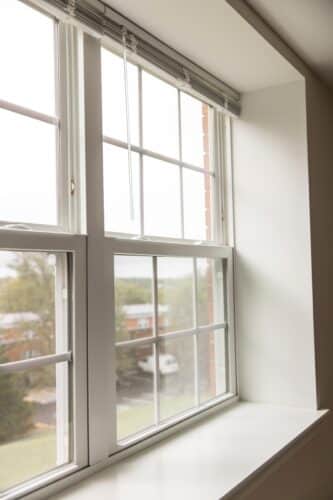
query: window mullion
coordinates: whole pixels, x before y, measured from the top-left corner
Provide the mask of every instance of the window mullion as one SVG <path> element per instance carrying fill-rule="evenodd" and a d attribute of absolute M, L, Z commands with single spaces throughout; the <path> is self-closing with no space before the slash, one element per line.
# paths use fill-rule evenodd
<path fill-rule="evenodd" d="M 156 340 L 154 346 L 154 390 L 155 412 L 155 422 L 157 426 L 160 421 L 160 370 L 159 366 L 160 346 L 158 340 L 157 342 L 158 336 L 158 280 L 157 257 L 153 255 L 153 308 L 154 312 L 153 325 L 153 335 Z"/>
<path fill-rule="evenodd" d="M 140 236 L 143 237 L 144 235 L 144 175 L 143 154 L 142 151 L 139 154 L 139 172 L 140 194 Z M 139 100 L 138 104 L 139 108 L 138 113 L 139 111 L 139 145 L 141 151 L 143 147 L 143 106 L 142 97 L 143 99 L 142 90 L 142 70 L 140 66 L 138 69 L 138 83 L 139 89 L 138 96 Z"/>
<path fill-rule="evenodd" d="M 39 112 L 11 102 L 1 99 L 0 100 L 0 108 L 12 112 L 46 123 L 55 125 L 59 125 L 59 118 L 54 116 Z"/>
<path fill-rule="evenodd" d="M 214 167 L 215 179 L 213 193 L 214 199 L 213 201 L 215 217 L 214 231 L 216 240 L 221 243 L 226 244 L 226 233 L 224 211 L 224 198 L 223 200 L 224 189 L 222 172 L 223 166 L 223 127 L 222 118 L 217 110 L 210 111 L 210 117 L 209 122 L 213 132 L 211 136 L 210 146 L 212 151 L 212 159 Z"/>
<path fill-rule="evenodd" d="M 194 322 L 195 332 L 193 336 L 194 348 L 194 370 L 195 382 L 194 380 L 196 406 L 199 406 L 200 402 L 199 381 L 199 370 L 198 347 L 198 288 L 197 263 L 197 258 L 193 258 L 193 271 L 194 275 L 193 292 L 193 300 Z"/>
<path fill-rule="evenodd" d="M 184 239 L 184 200 L 183 177 L 183 167 L 181 163 L 179 167 L 180 183 L 180 203 L 181 215 L 180 213 L 181 219 L 181 238 Z M 182 142 L 181 109 L 181 96 L 179 88 L 177 92 L 178 102 L 178 130 L 179 152 L 179 161 L 182 162 Z"/>
<path fill-rule="evenodd" d="M 114 336 L 113 275 L 113 251 L 106 253 L 106 245 L 104 233 L 103 174 L 102 127 L 101 64 L 100 41 L 85 33 L 83 40 L 84 48 L 84 95 L 86 134 L 85 138 L 86 156 L 86 194 L 87 228 L 88 235 L 87 244 L 88 338 L 88 352 L 89 422 L 89 444 L 90 464 L 92 465 L 106 459 L 112 451 L 116 451 L 116 378 Z"/>
<path fill-rule="evenodd" d="M 227 387 L 229 392 L 233 393 L 237 393 L 236 357 L 235 333 L 234 322 L 234 295 L 233 282 L 234 278 L 233 263 L 233 256 L 232 253 L 223 265 L 223 280 L 224 294 L 225 301 L 224 306 L 225 318 L 227 325 L 225 329 L 226 347 L 226 356 L 227 360 L 226 367 Z"/>
<path fill-rule="evenodd" d="M 0 364 L 0 374 L 13 373 L 19 372 L 26 369 L 30 369 L 39 368 L 53 364 L 63 362 L 67 362 L 72 360 L 72 352 L 65 352 L 63 353 L 40 356 L 40 357 L 25 359 L 26 360 L 14 361 Z"/>
<path fill-rule="evenodd" d="M 57 129 L 57 167 L 60 163 L 62 167 L 57 169 L 58 224 L 67 230 L 70 229 L 69 204 L 69 170 L 70 158 L 69 151 L 71 140 L 69 117 L 69 94 L 70 90 L 68 82 L 68 57 L 69 45 L 68 34 L 69 26 L 64 23 L 60 22 L 55 25 L 55 36 L 59 42 L 56 44 L 57 50 L 55 61 L 55 65 L 56 69 L 55 73 L 56 77 L 55 87 L 56 91 L 56 112 L 59 117 L 61 126 Z"/>

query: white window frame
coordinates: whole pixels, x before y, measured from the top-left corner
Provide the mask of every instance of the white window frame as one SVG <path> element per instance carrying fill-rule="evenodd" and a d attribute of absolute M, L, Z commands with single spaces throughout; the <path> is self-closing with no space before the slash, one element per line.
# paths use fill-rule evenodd
<path fill-rule="evenodd" d="M 82 90 L 79 84 L 79 41 L 76 29 L 63 14 L 54 9 L 49 9 L 41 0 L 23 0 L 23 2 L 55 20 L 56 72 L 56 110 L 54 117 L 0 99 L 0 108 L 37 120 L 54 124 L 57 128 L 57 167 L 58 224 L 54 226 L 27 223 L 20 221 L 0 221 L 0 251 L 35 252 L 48 252 L 67 256 L 67 267 L 58 264 L 63 259 L 57 259 L 56 265 L 57 273 L 67 273 L 68 315 L 60 313 L 56 320 L 56 327 L 65 326 L 67 336 L 67 347 L 53 354 L 1 364 L 0 373 L 8 373 L 66 362 L 68 366 L 68 383 L 57 373 L 56 377 L 57 385 L 56 390 L 57 398 L 67 398 L 69 417 L 68 427 L 70 442 L 69 463 L 55 468 L 9 489 L 0 495 L 5 500 L 11 500 L 28 495 L 33 497 L 38 494 L 38 490 L 78 471 L 88 465 L 88 409 L 87 386 L 87 323 L 86 236 L 80 233 L 83 229 L 84 200 L 81 191 L 84 184 L 82 165 L 84 157 L 79 139 L 82 129 L 79 119 L 81 94 Z M 60 440 L 64 414 L 57 413 L 57 435 Z M 56 278 L 56 288 L 62 285 Z M 64 386 L 66 394 L 61 394 Z M 59 300 L 59 288 L 56 293 Z M 59 320 L 65 324 L 59 326 Z"/>
<path fill-rule="evenodd" d="M 47 7 L 43 0 L 23 0 L 58 18 L 60 94 L 57 123 L 61 123 L 59 141 L 59 154 L 61 170 L 58 192 L 66 193 L 61 202 L 62 224 L 57 227 L 29 225 L 22 230 L 20 221 L 7 230 L 0 221 L 0 250 L 65 252 L 70 255 L 73 266 L 70 273 L 73 286 L 71 325 L 72 345 L 68 352 L 52 356 L 47 360 L 24 360 L 30 367 L 67 359 L 72 365 L 72 387 L 74 455 L 73 463 L 51 471 L 8 491 L 4 499 L 9 500 L 27 495 L 32 499 L 45 497 L 63 484 L 69 484 L 80 477 L 79 469 L 89 466 L 90 471 L 115 461 L 155 442 L 237 399 L 234 326 L 233 289 L 233 251 L 230 242 L 231 229 L 226 225 L 227 197 L 217 197 L 216 217 L 221 220 L 216 235 L 218 243 L 210 241 L 198 244 L 188 240 L 172 240 L 160 238 L 135 240 L 124 235 L 104 234 L 102 107 L 101 81 L 101 45 L 114 45 L 108 40 L 99 38 L 88 29 L 81 31 L 71 19 L 55 8 Z M 157 429 L 148 431 L 120 446 L 117 442 L 116 421 L 115 319 L 114 300 L 114 254 L 121 254 L 225 259 L 227 263 L 226 281 L 228 325 L 228 364 L 229 393 L 202 406 L 169 420 Z M 230 129 L 228 120 L 219 111 L 214 111 L 214 155 L 216 186 L 223 181 L 225 163 L 222 136 Z M 147 70 L 159 73 L 147 64 Z M 229 209 L 228 221 L 233 218 Z M 170 76 L 170 83 L 178 83 Z M 30 116 L 36 120 L 45 117 Z"/>
<path fill-rule="evenodd" d="M 148 238 L 137 239 L 120 237 L 125 235 L 106 234 L 104 230 L 102 103 L 101 82 L 101 41 L 84 33 L 85 112 L 86 123 L 90 125 L 86 128 L 86 166 L 87 170 L 86 187 L 87 209 L 88 255 L 88 304 L 89 384 L 90 460 L 92 465 L 102 461 L 116 460 L 123 456 L 133 452 L 139 447 L 145 446 L 188 421 L 189 417 L 194 417 L 215 406 L 220 407 L 237 397 L 235 366 L 234 314 L 233 307 L 233 252 L 230 246 L 208 242 L 197 244 L 184 240 L 170 241 Z M 154 428 L 133 436 L 120 444 L 117 442 L 115 336 L 114 279 L 114 257 L 118 254 L 135 255 L 197 257 L 223 259 L 227 261 L 226 279 L 228 324 L 226 328 L 228 339 L 228 365 L 229 393 L 174 418 Z M 220 123 L 220 130 L 225 131 L 224 118 L 217 111 L 214 118 Z M 217 218 L 222 212 L 222 200 L 216 211 Z M 215 161 L 223 162 L 223 156 L 216 153 Z M 109 400 L 105 399 L 105 390 L 100 391 L 101 386 L 107 389 Z M 219 146 L 224 139 L 219 137 Z"/>
<path fill-rule="evenodd" d="M 159 392 L 159 354 L 160 344 L 164 341 L 179 338 L 190 337 L 194 339 L 195 399 L 195 407 L 166 420 L 161 420 L 158 403 L 155 408 L 155 422 L 147 429 L 128 436 L 120 441 L 112 443 L 112 453 L 115 453 L 154 434 L 162 429 L 167 428 L 173 423 L 183 420 L 199 412 L 203 409 L 229 399 L 235 395 L 235 385 L 234 366 L 232 362 L 234 350 L 234 339 L 230 326 L 233 322 L 232 316 L 232 289 L 229 284 L 232 279 L 232 250 L 228 247 L 210 247 L 208 253 L 206 248 L 200 246 L 164 244 L 160 243 L 146 242 L 142 246 L 140 241 L 132 242 L 116 239 L 106 242 L 106 251 L 111 260 L 116 255 L 151 257 L 154 270 L 153 274 L 154 306 L 154 320 L 153 336 L 113 342 L 114 356 L 116 358 L 116 349 L 143 346 L 152 346 L 155 361 L 154 374 L 154 401 L 158 400 L 157 396 Z M 158 257 L 188 257 L 194 264 L 193 274 L 194 312 L 194 323 L 193 327 L 182 330 L 158 333 L 158 319 L 157 300 L 158 288 L 157 263 Z M 227 392 L 216 396 L 205 402 L 200 402 L 198 371 L 198 336 L 207 334 L 218 330 L 223 330 L 223 334 L 218 332 L 218 336 L 224 337 L 226 353 L 225 360 Z M 225 296 L 225 309 L 224 314 L 225 318 L 223 322 L 215 321 L 208 325 L 198 326 L 197 310 L 198 300 L 197 293 L 198 289 L 196 261 L 199 257 L 220 260 L 225 264 L 223 271 L 224 276 L 223 289 Z M 114 281 L 114 263 L 109 268 L 108 277 Z M 113 380 L 116 380 L 116 369 L 113 365 Z M 112 328 L 112 337 L 115 338 L 115 323 Z M 116 406 L 116 398 L 112 404 Z"/>
<path fill-rule="evenodd" d="M 42 486 L 74 472 L 87 465 L 88 461 L 87 418 L 87 407 L 86 366 L 87 359 L 86 350 L 86 332 L 85 267 L 86 263 L 85 252 L 85 238 L 77 235 L 64 235 L 48 233 L 12 230 L 0 230 L 0 251 L 15 251 L 65 253 L 70 256 L 69 260 L 71 264 L 68 270 L 69 287 L 73 289 L 70 294 L 70 317 L 68 322 L 69 346 L 65 351 L 35 358 L 21 360 L 0 365 L 0 374 L 20 371 L 26 369 L 37 368 L 62 362 L 68 362 L 70 376 L 68 388 L 71 408 L 70 413 L 72 420 L 70 427 L 70 432 L 72 451 L 72 461 L 67 465 L 61 466 L 8 490 L 2 497 L 6 500 L 19 498 Z"/>

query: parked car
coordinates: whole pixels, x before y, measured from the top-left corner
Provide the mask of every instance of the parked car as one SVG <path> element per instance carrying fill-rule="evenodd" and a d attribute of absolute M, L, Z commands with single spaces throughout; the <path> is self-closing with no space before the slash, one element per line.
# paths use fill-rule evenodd
<path fill-rule="evenodd" d="M 159 370 L 161 375 L 167 375 L 177 373 L 179 370 L 179 365 L 174 355 L 168 354 L 159 354 Z M 138 365 L 141 370 L 146 373 L 154 373 L 154 356 L 150 355 L 138 361 Z"/>

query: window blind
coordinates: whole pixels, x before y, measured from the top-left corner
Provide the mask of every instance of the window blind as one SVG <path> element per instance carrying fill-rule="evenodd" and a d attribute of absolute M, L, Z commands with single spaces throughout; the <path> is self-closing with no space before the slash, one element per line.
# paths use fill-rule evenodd
<path fill-rule="evenodd" d="M 137 54 L 167 73 L 191 86 L 193 90 L 203 95 L 230 113 L 237 116 L 240 114 L 240 96 L 238 92 L 219 79 L 172 48 L 100 0 L 42 0 L 62 11 L 79 23 L 88 27 L 99 36 L 108 36 L 120 43 L 124 43 L 124 32 L 126 43 L 129 49 L 135 48 Z"/>

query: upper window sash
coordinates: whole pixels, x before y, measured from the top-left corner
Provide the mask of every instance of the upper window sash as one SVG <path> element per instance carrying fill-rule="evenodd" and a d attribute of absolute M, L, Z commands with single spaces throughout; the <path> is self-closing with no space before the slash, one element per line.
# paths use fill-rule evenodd
<path fill-rule="evenodd" d="M 215 135 L 215 126 L 217 111 L 203 99 L 199 99 L 175 85 L 176 81 L 166 81 L 157 69 L 153 73 L 151 65 L 144 66 L 141 59 L 138 65 L 137 56 L 129 55 L 127 59 L 133 59 L 133 63 L 122 58 L 122 54 L 116 53 L 112 43 L 111 50 L 107 44 L 102 49 L 102 72 L 104 167 L 104 205 L 105 233 L 110 236 L 125 238 L 133 238 L 208 244 L 223 242 L 221 211 L 222 186 L 220 173 L 222 158 L 216 154 Z"/>
<path fill-rule="evenodd" d="M 78 155 L 73 152 L 78 149 L 77 136 L 78 121 L 74 115 L 77 111 L 78 87 L 77 43 L 75 28 L 52 16 L 45 10 L 35 6 L 33 2 L 22 2 L 18 0 L 2 0 L 0 7 L 0 55 L 3 70 L 0 85 L 0 125 L 2 132 L 2 141 L 0 155 L 4 176 L 0 183 L 3 187 L 4 193 L 0 197 L 0 227 L 55 232 L 75 232 L 79 230 L 78 216 L 76 208 L 79 189 L 74 190 L 74 182 L 77 178 Z M 13 30 L 19 28 L 20 37 L 12 37 Z"/>

